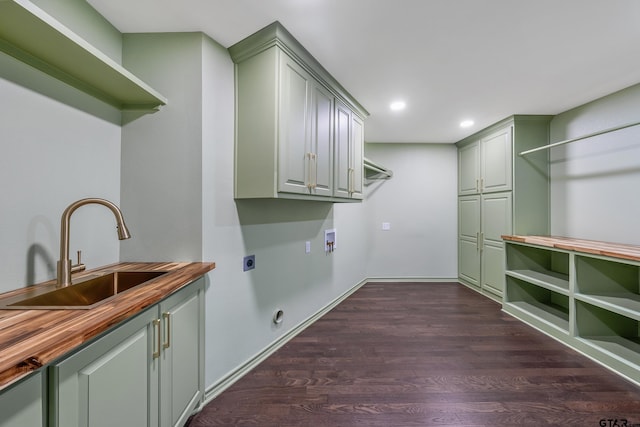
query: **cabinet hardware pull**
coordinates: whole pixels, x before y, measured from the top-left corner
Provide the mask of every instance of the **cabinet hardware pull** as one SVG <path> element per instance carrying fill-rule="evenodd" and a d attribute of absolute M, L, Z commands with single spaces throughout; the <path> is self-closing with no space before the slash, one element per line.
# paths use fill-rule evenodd
<path fill-rule="evenodd" d="M 317 185 L 317 155 L 316 153 L 312 153 L 313 165 L 313 181 L 312 188 L 315 189 L 316 189 Z"/>
<path fill-rule="evenodd" d="M 161 332 L 160 327 L 161 323 L 160 319 L 154 319 L 152 322 L 154 329 L 156 332 L 156 338 L 157 350 L 154 350 L 152 354 L 152 358 L 155 359 L 160 357 L 161 339 Z"/>
<path fill-rule="evenodd" d="M 480 180 L 480 191 L 483 192 L 484 190 L 484 180 L 482 177 Z"/>
<path fill-rule="evenodd" d="M 171 313 L 169 312 L 164 312 L 162 315 L 165 320 L 166 336 L 166 340 L 163 344 L 162 347 L 165 349 L 169 348 L 171 344 Z"/>
<path fill-rule="evenodd" d="M 354 168 L 349 168 L 348 171 L 348 192 L 352 194 L 354 191 L 353 179 L 354 173 Z"/>
<path fill-rule="evenodd" d="M 480 249 L 480 232 L 476 232 L 476 250 L 479 251 Z"/>
<path fill-rule="evenodd" d="M 307 159 L 307 184 L 306 182 L 307 188 L 310 192 L 311 190 L 311 153 L 307 153 L 305 156 Z"/>
<path fill-rule="evenodd" d="M 476 192 L 480 192 L 479 179 L 476 179 Z"/>
<path fill-rule="evenodd" d="M 480 232 L 480 248 L 481 252 L 483 250 L 484 242 L 484 232 Z"/>

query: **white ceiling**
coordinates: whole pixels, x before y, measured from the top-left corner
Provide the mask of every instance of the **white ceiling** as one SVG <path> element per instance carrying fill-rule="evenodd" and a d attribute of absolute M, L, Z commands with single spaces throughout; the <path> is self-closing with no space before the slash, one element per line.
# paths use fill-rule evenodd
<path fill-rule="evenodd" d="M 280 21 L 307 49 L 372 115 L 366 120 L 366 142 L 454 142 L 511 114 L 557 114 L 597 98 L 640 82 L 640 0 L 236 0 L 87 0 L 123 33 L 144 32 L 203 31 L 226 48 L 276 20 Z M 408 105 L 403 113 L 390 112 L 389 102 L 402 98 Z M 475 126 L 462 130 L 458 124 L 465 119 L 474 119 Z"/>

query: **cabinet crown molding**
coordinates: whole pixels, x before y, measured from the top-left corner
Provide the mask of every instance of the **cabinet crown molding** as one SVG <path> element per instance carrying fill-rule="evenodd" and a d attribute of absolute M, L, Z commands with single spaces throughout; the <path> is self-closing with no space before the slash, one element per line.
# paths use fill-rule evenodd
<path fill-rule="evenodd" d="M 232 61 L 237 64 L 270 48 L 276 46 L 283 50 L 308 72 L 312 75 L 337 97 L 344 102 L 363 119 L 369 116 L 369 112 L 313 57 L 279 21 L 275 21 L 272 23 L 228 48 Z"/>

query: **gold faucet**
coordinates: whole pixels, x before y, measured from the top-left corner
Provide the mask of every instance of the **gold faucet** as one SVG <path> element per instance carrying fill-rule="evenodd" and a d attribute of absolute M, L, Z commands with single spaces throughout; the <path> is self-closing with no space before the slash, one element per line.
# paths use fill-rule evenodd
<path fill-rule="evenodd" d="M 74 270 L 69 255 L 69 239 L 70 219 L 73 212 L 80 207 L 89 204 L 100 204 L 110 209 L 113 213 L 116 219 L 118 236 L 119 240 L 129 239 L 131 237 L 129 231 L 126 227 L 122 213 L 118 207 L 113 203 L 107 200 L 98 198 L 86 198 L 77 201 L 69 205 L 64 211 L 61 218 L 60 253 L 60 258 L 57 264 L 57 287 L 65 287 L 71 285 L 71 274 Z M 79 267 L 83 267 L 82 266 L 79 259 Z"/>

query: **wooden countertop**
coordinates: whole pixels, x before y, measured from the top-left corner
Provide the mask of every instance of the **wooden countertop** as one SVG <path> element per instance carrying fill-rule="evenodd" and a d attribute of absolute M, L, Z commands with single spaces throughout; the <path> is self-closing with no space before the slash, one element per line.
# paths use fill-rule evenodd
<path fill-rule="evenodd" d="M 135 270 L 140 271 L 164 271 L 168 272 L 149 283 L 129 290 L 93 308 L 86 310 L 65 309 L 61 310 L 0 310 L 0 389 L 53 361 L 118 323 L 155 304 L 169 295 L 215 268 L 215 263 L 118 263 L 74 275 L 74 280 L 93 274 L 102 272 Z M 2 294 L 0 298 L 29 293 L 34 287 L 29 287 Z M 50 286 L 53 281 L 34 286 Z"/>
<path fill-rule="evenodd" d="M 508 235 L 502 235 L 503 240 L 525 243 L 579 252 L 599 255 L 635 261 L 640 261 L 640 246 L 599 241 L 579 239 L 557 236 L 530 236 Z"/>

